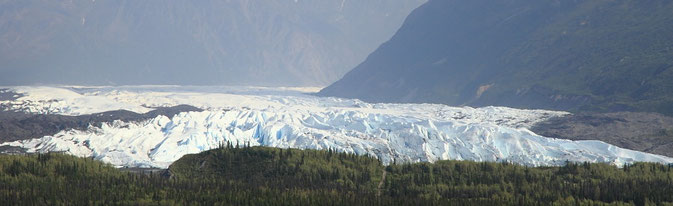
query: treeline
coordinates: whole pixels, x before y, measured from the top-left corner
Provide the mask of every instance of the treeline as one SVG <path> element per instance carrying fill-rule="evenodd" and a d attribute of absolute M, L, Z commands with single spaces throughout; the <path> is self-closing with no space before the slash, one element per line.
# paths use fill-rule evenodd
<path fill-rule="evenodd" d="M 460 161 L 440 161 L 433 163 L 422 163 L 387 166 L 386 190 L 388 196 L 397 197 L 419 197 L 425 200 L 444 201 L 455 203 L 499 205 L 537 205 L 541 203 L 559 205 L 602 205 L 607 202 L 616 205 L 673 205 L 673 165 L 665 165 L 650 163 L 638 163 L 620 168 L 602 163 L 574 163 L 568 162 L 564 167 L 528 167 L 515 164 L 486 162 L 481 163 Z"/>
<path fill-rule="evenodd" d="M 562 167 L 527 167 L 515 164 L 501 163 L 481 163 L 465 161 L 444 161 L 384 166 L 375 158 L 331 151 L 285 149 L 262 147 L 236 148 L 229 144 L 217 149 L 185 156 L 171 165 L 165 172 L 142 174 L 122 171 L 106 164 L 86 158 L 81 158 L 60 154 L 0 155 L 0 205 L 198 205 L 552 205 L 673 205 L 673 166 L 649 163 L 638 163 L 621 168 L 605 164 L 570 163 Z"/>
<path fill-rule="evenodd" d="M 330 150 L 305 150 L 264 147 L 248 147 L 240 148 L 229 144 L 223 145 L 219 149 L 207 151 L 197 154 L 186 155 L 171 165 L 169 169 L 172 177 L 179 180 L 208 179 L 224 179 L 235 181 L 243 187 L 250 187 L 254 188 L 260 186 L 284 189 L 289 188 L 324 189 L 343 191 L 350 191 L 363 194 L 371 193 L 380 180 L 384 166 L 375 158 L 345 153 L 340 153 Z"/>

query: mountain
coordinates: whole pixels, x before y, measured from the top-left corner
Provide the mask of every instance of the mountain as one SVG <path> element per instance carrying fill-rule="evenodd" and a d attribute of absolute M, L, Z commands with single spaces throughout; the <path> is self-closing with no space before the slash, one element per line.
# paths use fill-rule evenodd
<path fill-rule="evenodd" d="M 118 1 L 18 0 L 0 0 L 0 74 L 0 85 L 49 84 L 74 84 L 107 85 L 113 84 L 266 85 L 294 86 L 303 85 L 319 86 L 326 85 L 336 80 L 362 60 L 381 43 L 390 38 L 399 27 L 410 11 L 420 5 L 425 0 L 407 0 L 397 1 L 375 0 L 356 1 L 348 0 L 311 1 L 287 0 L 253 1 L 242 0 L 169 1 L 144 1 L 122 0 Z"/>
<path fill-rule="evenodd" d="M 527 108 L 539 108 L 572 111 L 639 111 L 658 112 L 673 116 L 673 12 L 673 2 L 662 0 L 637 1 L 633 0 L 562 1 L 552 0 L 511 0 L 489 1 L 431 0 L 410 14 L 396 34 L 340 80 L 321 91 L 318 95 L 357 98 L 371 102 L 420 102 L 478 106 L 493 105 Z"/>

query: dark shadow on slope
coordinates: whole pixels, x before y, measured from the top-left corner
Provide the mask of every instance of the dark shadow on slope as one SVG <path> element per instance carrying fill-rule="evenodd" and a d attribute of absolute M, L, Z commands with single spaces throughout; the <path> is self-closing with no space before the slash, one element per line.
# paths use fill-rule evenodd
<path fill-rule="evenodd" d="M 8 89 L 0 89 L 0 101 L 14 101 L 24 95 L 20 94 L 13 92 Z"/>
<path fill-rule="evenodd" d="M 147 113 L 141 114 L 125 110 L 120 110 L 77 116 L 69 116 L 53 114 L 33 114 L 11 111 L 0 111 L 0 143 L 27 139 L 38 138 L 49 135 L 52 135 L 64 130 L 74 129 L 79 130 L 86 130 L 90 125 L 100 127 L 103 123 L 112 122 L 116 120 L 127 122 L 135 122 L 142 121 L 154 118 L 160 115 L 171 117 L 181 112 L 198 111 L 203 110 L 189 105 L 178 105 L 171 107 L 161 107 Z"/>

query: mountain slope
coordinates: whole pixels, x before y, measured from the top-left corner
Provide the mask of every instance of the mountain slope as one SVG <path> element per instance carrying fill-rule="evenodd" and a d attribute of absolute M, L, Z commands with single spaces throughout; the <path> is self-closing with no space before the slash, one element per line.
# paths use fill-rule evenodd
<path fill-rule="evenodd" d="M 599 140 L 619 147 L 667 156 L 673 157 L 673 117 L 666 116 L 655 113 L 633 112 L 619 112 L 615 113 L 584 113 L 567 115 L 562 117 L 552 118 L 535 124 L 529 129 L 537 134 L 547 137 L 575 140 Z"/>
<path fill-rule="evenodd" d="M 224 1 L 209 0 L 203 1 L 92 1 L 2 0 L 0 4 L 0 70 L 0 85 L 17 85 L 37 83 L 82 84 L 172 84 L 279 85 L 283 86 L 302 85 L 326 85 L 334 81 L 362 60 L 382 42 L 389 39 L 407 14 L 425 0 L 384 1 L 380 0 L 357 1 L 343 0 L 316 1 L 275 0 L 271 1 L 246 1 L 242 0 Z"/>
<path fill-rule="evenodd" d="M 431 0 L 413 12 L 392 39 L 382 45 L 363 62 L 335 83 L 321 91 L 319 95 L 357 98 L 373 102 L 423 102 L 478 106 L 497 105 L 524 108 L 539 108 L 578 111 L 651 111 L 673 115 L 673 62 L 673 12 L 673 2 L 660 0 L 644 1 L 627 0 L 607 1 L 546 1 L 523 0 L 501 1 L 453 1 Z"/>

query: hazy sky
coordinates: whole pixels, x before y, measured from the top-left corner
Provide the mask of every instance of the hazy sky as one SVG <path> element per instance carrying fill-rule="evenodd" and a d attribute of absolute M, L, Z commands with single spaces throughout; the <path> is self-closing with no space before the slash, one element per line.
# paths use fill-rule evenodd
<path fill-rule="evenodd" d="M 422 4 L 425 0 L 370 0 L 296 1 L 292 0 L 248 1 L 241 0 L 223 1 L 208 0 L 200 1 L 135 1 L 129 0 L 105 1 L 9 0 L 0 2 L 0 85 L 41 84 L 82 84 L 105 85 L 134 84 L 189 84 L 193 85 L 210 84 L 278 86 L 324 86 L 336 80 L 365 59 L 368 54 L 393 35 L 410 11 Z"/>

